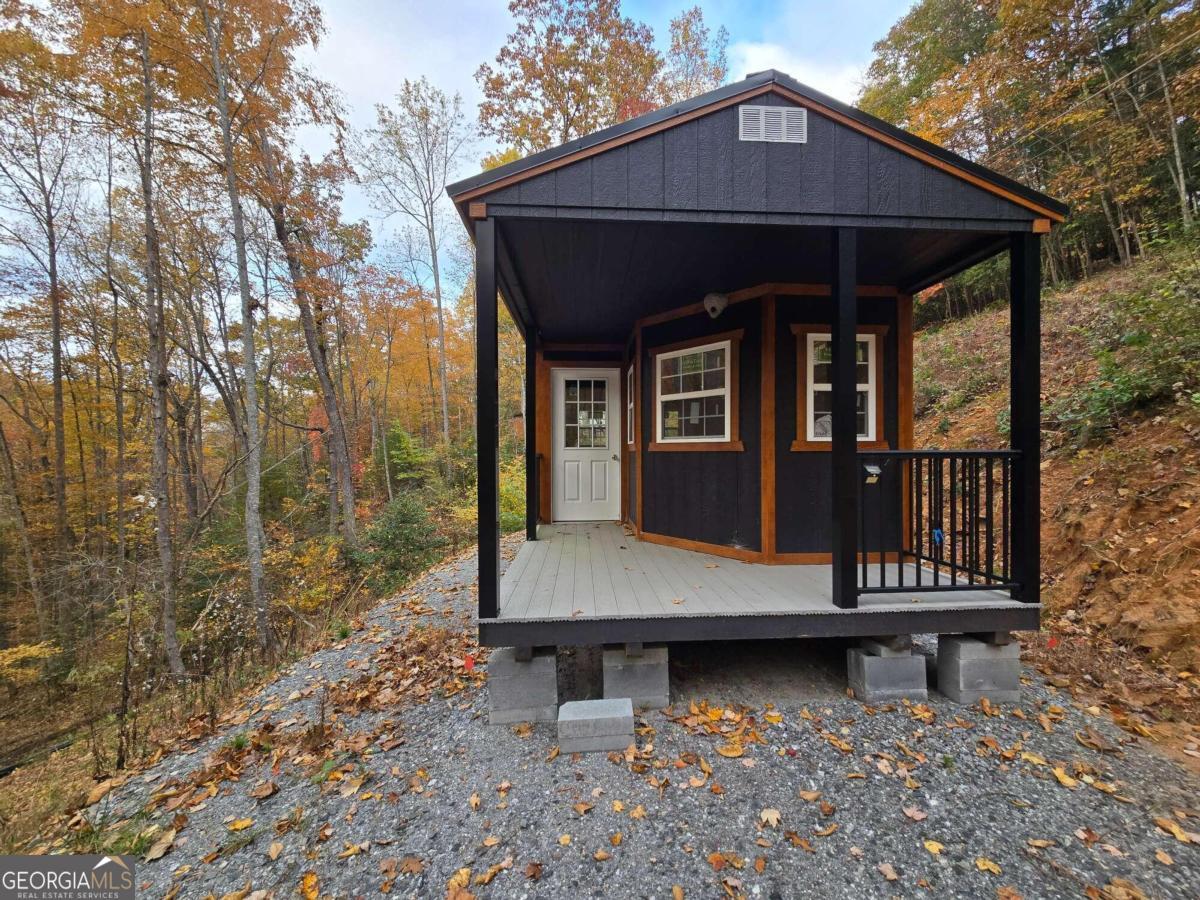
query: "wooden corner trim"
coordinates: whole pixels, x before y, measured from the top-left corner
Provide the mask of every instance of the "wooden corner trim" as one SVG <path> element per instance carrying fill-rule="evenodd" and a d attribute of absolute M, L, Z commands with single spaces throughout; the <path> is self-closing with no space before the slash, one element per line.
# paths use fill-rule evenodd
<path fill-rule="evenodd" d="M 797 438 L 792 441 L 789 449 L 793 452 L 831 452 L 831 441 L 813 441 Z M 874 441 L 859 441 L 857 447 L 858 451 L 873 450 L 891 450 L 891 444 L 885 440 L 878 440 Z"/>
<path fill-rule="evenodd" d="M 1032 232 L 1036 234 L 1045 234 L 1051 232 L 1051 220 L 1047 218 L 1037 218 L 1032 221 Z"/>
<path fill-rule="evenodd" d="M 638 535 L 641 540 L 651 543 L 704 553 L 749 562 L 760 562 L 764 561 L 764 556 L 760 551 L 715 544 L 683 538 L 643 531 Z"/>
<path fill-rule="evenodd" d="M 738 342 L 743 339 L 745 332 L 744 328 L 732 330 L 689 339 L 664 345 L 660 345 L 648 348 L 648 352 L 652 357 L 667 353 L 724 341 Z"/>
<path fill-rule="evenodd" d="M 487 204 L 484 202 L 471 202 L 468 206 L 468 216 L 473 220 L 478 220 L 487 218 Z"/>

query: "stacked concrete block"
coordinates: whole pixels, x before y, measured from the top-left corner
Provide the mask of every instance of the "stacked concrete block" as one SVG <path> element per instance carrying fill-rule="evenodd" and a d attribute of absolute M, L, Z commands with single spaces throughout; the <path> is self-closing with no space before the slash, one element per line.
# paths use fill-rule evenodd
<path fill-rule="evenodd" d="M 628 698 L 596 700 L 574 701 L 563 704 L 558 714 L 558 735 L 560 750 L 565 753 L 581 752 L 622 751 L 634 742 L 633 704 Z"/>
<path fill-rule="evenodd" d="M 605 698 L 629 698 L 635 708 L 660 709 L 670 705 L 668 649 L 662 646 L 641 648 L 640 655 L 632 655 L 624 649 L 609 649 L 604 651 L 602 660 L 603 678 L 603 693 Z"/>
<path fill-rule="evenodd" d="M 925 660 L 921 655 L 913 655 L 911 637 L 904 635 L 864 639 L 859 646 L 847 649 L 847 678 L 854 697 L 868 703 L 877 703 L 904 699 L 923 700 L 927 698 L 927 686 Z"/>
<path fill-rule="evenodd" d="M 987 641 L 965 635 L 940 635 L 938 641 L 937 668 L 937 685 L 940 692 L 955 702 L 971 705 L 985 698 L 994 703 L 1020 701 L 1020 646 L 1005 635 L 988 635 Z"/>
<path fill-rule="evenodd" d="M 499 648 L 491 652 L 488 663 L 489 724 L 510 724 L 520 722 L 551 722 L 558 718 L 558 700 L 556 658 L 553 648 L 535 652 L 526 660 L 518 659 L 519 653 L 513 648 Z"/>

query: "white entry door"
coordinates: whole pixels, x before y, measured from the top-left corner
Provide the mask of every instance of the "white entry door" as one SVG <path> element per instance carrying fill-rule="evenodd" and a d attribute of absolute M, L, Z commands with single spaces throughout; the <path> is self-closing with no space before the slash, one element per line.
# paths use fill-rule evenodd
<path fill-rule="evenodd" d="M 553 470 L 552 474 L 553 516 L 556 521 L 590 521 L 617 520 L 620 516 L 620 454 L 622 446 L 618 370 L 553 369 L 552 375 L 553 417 Z"/>

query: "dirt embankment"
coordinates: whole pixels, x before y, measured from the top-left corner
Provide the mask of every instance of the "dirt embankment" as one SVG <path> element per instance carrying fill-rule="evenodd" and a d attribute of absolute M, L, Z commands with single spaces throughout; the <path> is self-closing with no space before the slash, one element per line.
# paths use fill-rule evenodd
<path fill-rule="evenodd" d="M 1051 422 L 1045 426 L 1042 471 L 1042 560 L 1045 633 L 1030 646 L 1041 665 L 1096 688 L 1122 707 L 1148 714 L 1159 723 L 1200 723 L 1200 663 L 1200 411 L 1190 399 L 1183 399 L 1128 414 L 1103 440 L 1078 448 Z M 1001 307 L 917 336 L 917 446 L 994 447 L 1006 445 L 1008 312 Z M 1046 298 L 1043 328 L 1043 405 L 1047 407 L 1097 376 L 1096 335 L 1113 319 L 1109 297 L 1155 275 L 1148 264 L 1136 269 L 1109 272 Z"/>

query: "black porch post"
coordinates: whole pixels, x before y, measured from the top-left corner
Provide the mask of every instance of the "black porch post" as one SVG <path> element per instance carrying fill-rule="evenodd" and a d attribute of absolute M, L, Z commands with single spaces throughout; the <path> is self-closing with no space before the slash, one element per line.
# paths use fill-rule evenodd
<path fill-rule="evenodd" d="M 1011 540 L 1014 580 L 1019 586 L 1013 593 L 1014 598 L 1026 602 L 1038 602 L 1040 598 L 1040 255 L 1040 235 L 1032 232 L 1013 232 L 1010 239 L 1010 407 L 1011 447 L 1020 453 L 1013 462 L 1013 486 Z"/>
<path fill-rule="evenodd" d="M 478 554 L 478 619 L 496 618 L 499 588 L 499 489 L 498 419 L 499 395 L 495 220 L 491 217 L 477 221 L 475 231 L 476 257 L 476 340 L 477 396 L 476 436 L 477 448 Z"/>
<path fill-rule="evenodd" d="M 533 541 L 538 539 L 539 478 L 536 437 L 537 410 L 536 371 L 536 330 L 532 323 L 527 323 L 525 335 L 525 446 L 526 458 L 525 463 L 526 485 L 526 524 L 527 540 Z"/>
<path fill-rule="evenodd" d="M 858 605 L 856 564 L 858 508 L 856 332 L 857 307 L 856 230 L 852 228 L 835 228 L 832 232 L 832 309 L 831 332 L 832 360 L 832 460 L 832 592 L 834 604 L 841 608 L 852 608 Z"/>

